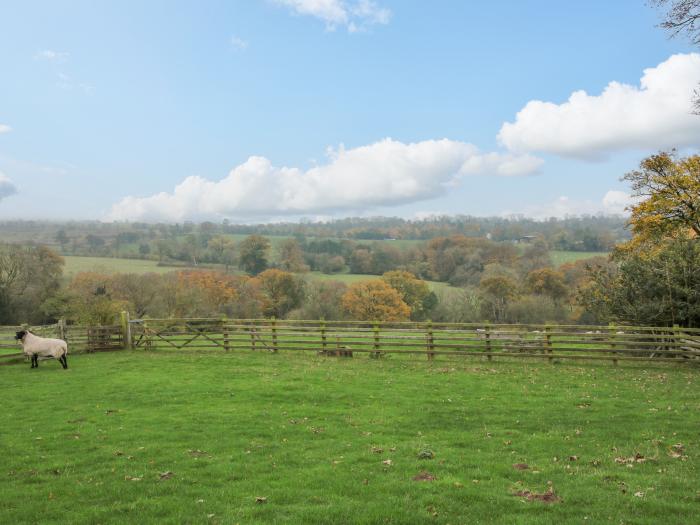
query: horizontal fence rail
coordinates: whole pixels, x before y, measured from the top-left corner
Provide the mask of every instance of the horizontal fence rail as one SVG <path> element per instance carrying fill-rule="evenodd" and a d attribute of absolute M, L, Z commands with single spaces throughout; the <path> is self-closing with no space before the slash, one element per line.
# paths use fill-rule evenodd
<path fill-rule="evenodd" d="M 606 360 L 614 362 L 645 360 L 700 363 L 700 330 L 675 327 L 640 327 L 618 326 L 457 324 L 448 323 L 325 321 L 307 321 L 264 319 L 153 319 L 128 321 L 128 339 L 133 347 L 154 350 L 219 349 L 225 352 L 238 351 L 312 351 L 324 356 L 347 357 L 366 355 L 370 357 L 401 356 L 431 360 L 479 357 L 490 360 L 496 357 L 545 359 L 551 362 L 557 359 Z"/>
<path fill-rule="evenodd" d="M 700 329 L 661 327 L 485 324 L 467 324 L 415 322 L 306 321 L 302 320 L 200 318 L 184 319 L 131 319 L 124 312 L 120 324 L 104 326 L 69 325 L 62 321 L 56 324 L 28 327 L 37 336 L 65 339 L 68 343 L 70 353 L 106 351 L 133 348 L 149 350 L 168 349 L 177 351 L 192 349 L 213 349 L 225 352 L 244 351 L 261 351 L 275 353 L 282 351 L 316 352 L 321 356 L 417 359 L 433 361 L 477 357 L 487 360 L 497 358 L 538 359 L 552 362 L 560 359 L 619 361 L 659 361 L 700 364 Z M 13 326 L 0 326 L 0 359 L 22 357 L 22 347 L 14 338 L 15 332 L 27 327 Z"/>

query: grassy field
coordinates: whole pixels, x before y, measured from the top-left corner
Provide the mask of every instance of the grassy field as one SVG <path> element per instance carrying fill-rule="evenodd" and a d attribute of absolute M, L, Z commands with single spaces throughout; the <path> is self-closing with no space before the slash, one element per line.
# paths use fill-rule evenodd
<path fill-rule="evenodd" d="M 340 281 L 349 285 L 358 282 L 366 280 L 372 280 L 382 278 L 378 275 L 368 274 L 326 274 L 319 272 L 310 272 L 306 274 L 310 280 L 325 281 Z M 438 291 L 453 288 L 449 283 L 430 281 L 426 281 L 432 291 Z"/>
<path fill-rule="evenodd" d="M 159 267 L 157 261 L 133 259 L 98 257 L 64 256 L 65 263 L 64 270 L 64 276 L 71 277 L 80 272 L 86 272 L 91 271 L 110 274 L 119 273 L 147 273 L 151 272 L 160 273 L 164 273 L 175 270 L 171 267 Z"/>
<path fill-rule="evenodd" d="M 588 259 L 595 257 L 606 257 L 610 254 L 607 252 L 588 252 L 566 251 L 552 250 L 554 251 L 550 251 L 550 255 L 552 262 L 555 266 L 559 266 L 565 263 Z"/>
<path fill-rule="evenodd" d="M 54 361 L 42 362 L 36 371 L 26 363 L 0 366 L 4 397 L 0 444 L 0 523 L 520 523 L 691 523 L 697 521 L 700 411 L 697 370 L 671 367 L 650 368 L 492 363 L 472 361 L 445 367 L 361 359 L 342 360 L 284 353 L 176 353 L 133 351 L 73 356 L 65 372 Z M 531 494 L 549 494 L 547 504 Z"/>

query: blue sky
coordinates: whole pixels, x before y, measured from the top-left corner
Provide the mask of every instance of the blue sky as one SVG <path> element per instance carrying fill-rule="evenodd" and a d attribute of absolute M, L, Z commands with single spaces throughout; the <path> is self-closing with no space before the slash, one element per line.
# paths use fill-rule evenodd
<path fill-rule="evenodd" d="M 0 218 L 175 220 L 209 218 L 248 221 L 379 214 L 411 217 L 428 213 L 487 215 L 518 213 L 539 216 L 617 211 L 626 201 L 620 177 L 649 152 L 675 146 L 688 153 L 700 142 L 700 117 L 689 117 L 684 107 L 700 77 L 700 58 L 683 39 L 670 40 L 657 26 L 660 14 L 639 0 L 573 2 L 537 1 L 473 2 L 469 1 L 267 0 L 188 2 L 30 1 L 0 5 L 0 198 Z M 614 80 L 630 87 L 606 97 L 600 95 Z M 655 68 L 651 89 L 639 84 L 646 68 Z M 573 93 L 581 89 L 593 98 L 564 105 Z"/>

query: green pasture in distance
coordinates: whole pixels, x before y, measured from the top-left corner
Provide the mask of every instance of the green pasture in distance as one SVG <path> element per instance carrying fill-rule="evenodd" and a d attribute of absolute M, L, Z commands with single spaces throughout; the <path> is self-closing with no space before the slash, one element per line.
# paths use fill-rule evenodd
<path fill-rule="evenodd" d="M 65 261 L 64 272 L 64 276 L 71 277 L 80 272 L 93 272 L 110 274 L 119 273 L 137 273 L 137 274 L 154 272 L 157 273 L 164 273 L 178 269 L 166 266 L 159 266 L 157 261 L 149 260 L 100 257 L 63 256 Z"/>
<path fill-rule="evenodd" d="M 54 361 L 42 361 L 35 371 L 26 362 L 0 366 L 4 396 L 0 464 L 0 523 L 351 523 L 562 523 L 692 523 L 697 521 L 700 413 L 697 397 L 699 370 L 678 366 L 592 365 L 488 362 L 479 360 L 440 363 L 327 358 L 293 352 L 131 351 L 71 356 L 66 372 Z"/>
<path fill-rule="evenodd" d="M 555 266 L 559 266 L 566 263 L 598 257 L 605 257 L 609 256 L 609 252 L 590 252 L 568 251 L 553 250 L 549 252 L 553 265 Z"/>
<path fill-rule="evenodd" d="M 309 280 L 324 281 L 339 281 L 349 285 L 358 282 L 362 281 L 380 279 L 382 276 L 371 274 L 350 274 L 346 273 L 326 274 L 314 271 L 304 274 Z M 433 281 L 426 281 L 431 290 L 435 292 L 450 289 L 455 289 L 448 283 L 439 282 Z"/>

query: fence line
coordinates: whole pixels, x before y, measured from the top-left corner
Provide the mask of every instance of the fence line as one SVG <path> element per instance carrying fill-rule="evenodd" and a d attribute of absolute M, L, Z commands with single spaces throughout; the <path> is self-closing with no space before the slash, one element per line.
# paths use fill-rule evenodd
<path fill-rule="evenodd" d="M 674 327 L 588 326 L 566 325 L 461 324 L 451 323 L 332 321 L 258 319 L 191 318 L 187 319 L 152 319 L 127 321 L 129 336 L 134 347 L 152 350 L 163 348 L 178 350 L 211 348 L 225 351 L 311 351 L 326 356 L 351 357 L 356 354 L 377 358 L 385 356 L 424 356 L 428 360 L 464 357 L 482 357 L 490 360 L 496 357 L 547 359 L 608 360 L 613 362 L 645 360 L 700 363 L 700 330 Z"/>
<path fill-rule="evenodd" d="M 468 323 L 330 321 L 298 320 L 202 318 L 160 319 L 130 319 L 125 311 L 118 324 L 106 326 L 69 325 L 62 321 L 52 325 L 29 327 L 36 335 L 65 339 L 69 345 L 69 353 L 90 352 L 128 348 L 155 350 L 219 349 L 224 352 L 241 351 L 264 351 L 274 353 L 282 351 L 312 352 L 331 357 L 367 356 L 371 358 L 394 357 L 422 357 L 430 361 L 474 357 L 487 359 L 506 358 L 545 359 L 550 362 L 560 359 L 623 361 L 664 361 L 700 364 L 700 329 L 673 327 L 639 327 L 616 325 L 600 326 Z M 23 327 L 0 327 L 0 359 L 21 356 L 21 347 L 14 339 L 15 331 Z"/>

